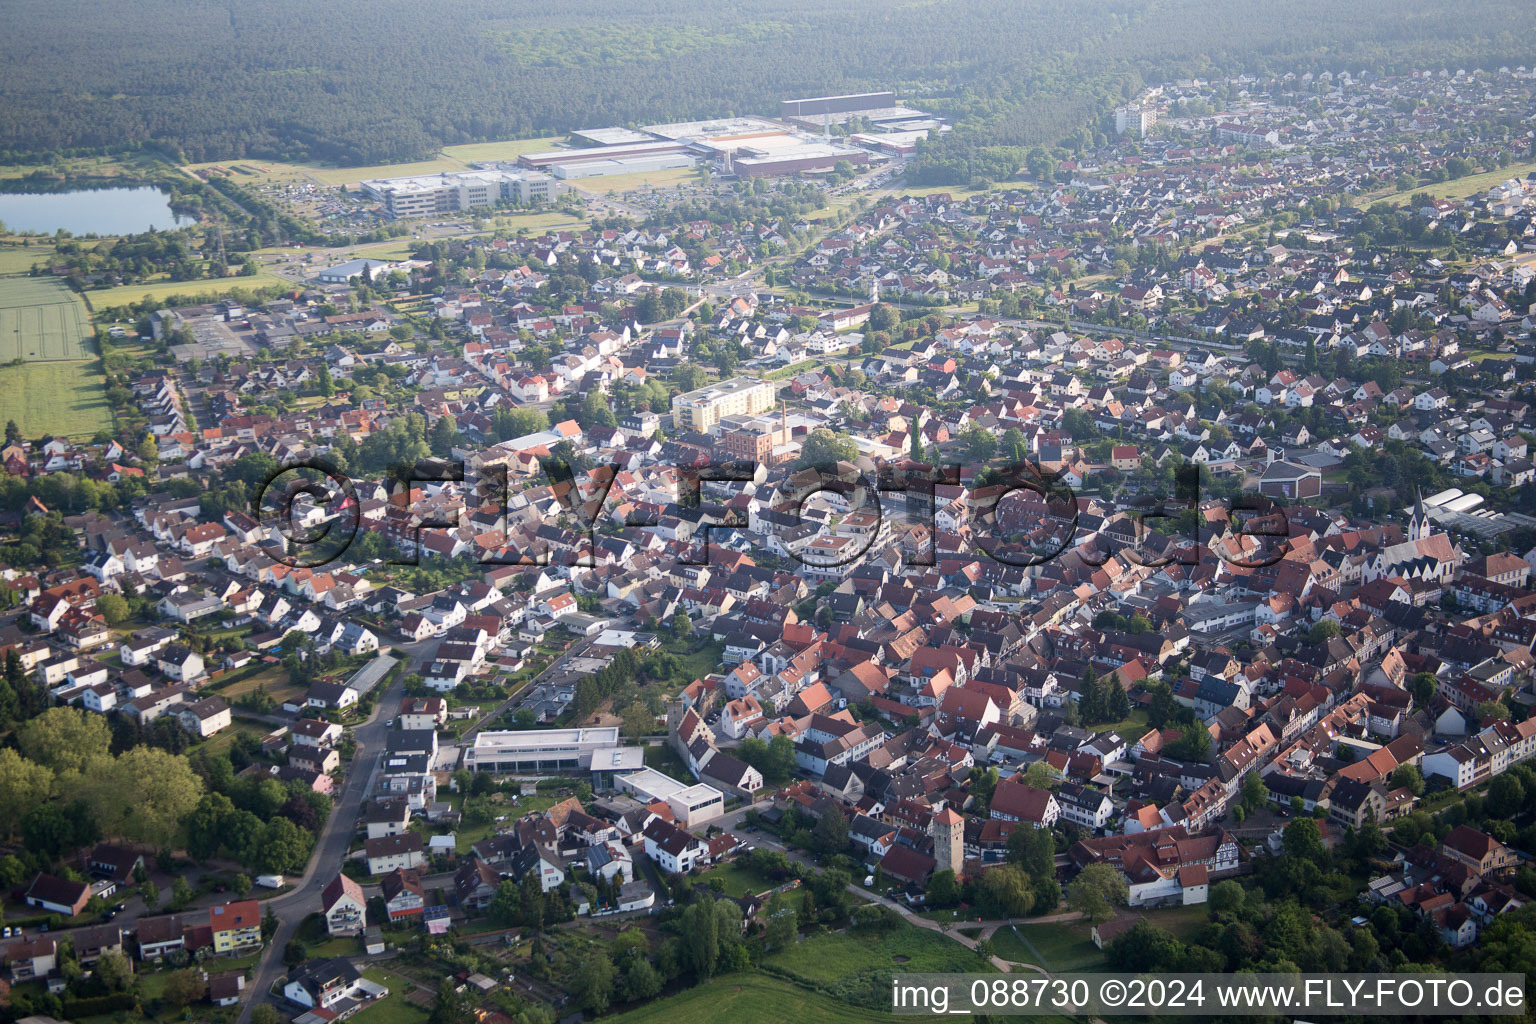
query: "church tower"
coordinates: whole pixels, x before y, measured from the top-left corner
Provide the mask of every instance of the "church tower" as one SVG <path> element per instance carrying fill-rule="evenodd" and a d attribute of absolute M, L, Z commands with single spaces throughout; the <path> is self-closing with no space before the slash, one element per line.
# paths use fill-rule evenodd
<path fill-rule="evenodd" d="M 963 872 L 964 856 L 963 851 L 964 819 L 952 809 L 947 807 L 932 818 L 930 829 L 934 842 L 934 855 L 936 863 L 935 871 L 952 870 L 959 877 Z"/>
<path fill-rule="evenodd" d="M 1416 497 L 1413 515 L 1408 527 L 1408 541 L 1418 541 L 1429 537 L 1433 531 L 1433 525 L 1423 503 L 1422 492 L 1416 489 Z"/>

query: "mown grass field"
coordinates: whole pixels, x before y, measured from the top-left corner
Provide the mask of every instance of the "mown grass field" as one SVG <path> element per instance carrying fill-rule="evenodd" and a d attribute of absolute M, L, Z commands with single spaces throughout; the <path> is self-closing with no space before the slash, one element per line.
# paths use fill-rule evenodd
<path fill-rule="evenodd" d="M 23 245 L 18 242 L 0 243 L 0 275 L 23 275 L 29 273 L 33 265 L 46 266 L 54 256 L 55 250 L 51 244 L 39 244 Z"/>
<path fill-rule="evenodd" d="M 93 356 L 86 344 L 92 333 L 88 311 L 77 295 L 60 280 L 52 277 L 0 276 L 0 364 L 18 360 L 83 360 Z"/>
<path fill-rule="evenodd" d="M 21 364 L 0 366 L 0 422 L 15 419 L 24 437 L 36 438 L 50 433 L 77 438 L 88 438 L 101 430 L 110 429 L 113 422 L 98 361 L 92 360 L 70 362 L 26 362 Z"/>
<path fill-rule="evenodd" d="M 880 972 L 936 973 L 991 972 L 994 968 L 984 962 L 972 951 L 945 935 L 904 924 L 880 933 L 844 932 L 810 936 L 767 958 L 765 962 L 807 982 L 832 987 L 855 975 Z"/>
<path fill-rule="evenodd" d="M 180 282 L 160 281 L 120 286 L 112 288 L 89 291 L 85 293 L 94 308 L 99 309 L 132 304 L 150 298 L 161 300 L 171 296 L 183 296 L 200 300 L 211 300 L 228 295 L 235 291 L 252 291 L 272 287 L 294 288 L 294 283 L 271 273 L 260 272 L 252 276 L 241 276 Z"/>
<path fill-rule="evenodd" d="M 697 170 L 690 168 L 669 169 L 572 180 L 569 184 L 580 190 L 604 196 L 612 196 L 644 186 L 665 187 L 686 182 L 697 182 Z"/>
<path fill-rule="evenodd" d="M 1017 939 L 1011 929 L 1006 927 L 998 928 L 992 940 L 999 956 L 1011 961 L 1037 963 L 1053 973 L 1101 970 L 1104 965 L 1103 953 L 1091 942 L 1088 925 L 1076 922 L 1045 924 L 1017 924 Z"/>

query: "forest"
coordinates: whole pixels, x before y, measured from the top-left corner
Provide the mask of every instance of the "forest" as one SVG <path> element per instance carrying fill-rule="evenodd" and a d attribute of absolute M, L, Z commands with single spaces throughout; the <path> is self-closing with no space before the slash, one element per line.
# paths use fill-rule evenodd
<path fill-rule="evenodd" d="M 634 124 L 746 112 L 776 113 L 779 98 L 893 87 L 904 101 L 949 115 L 959 128 L 919 157 L 919 179 L 943 183 L 1012 176 L 1023 159 L 1017 147 L 1055 143 L 1149 80 L 1216 71 L 1516 64 L 1528 60 L 1536 6 L 1489 0 L 1449 6 L 1361 0 L 1342 5 L 1313 0 L 1266 6 L 1244 0 L 980 0 L 894 5 L 875 0 L 731 0 L 709 5 L 683 0 L 650 0 L 628 5 L 582 0 L 550 7 L 521 0 L 442 0 L 430 9 L 402 0 L 269 0 L 263 4 L 175 0 L 12 0 L 0 40 L 0 163 L 121 146 L 151 146 L 188 161 L 265 157 L 354 165 L 420 159 L 446 145 L 612 124 Z"/>

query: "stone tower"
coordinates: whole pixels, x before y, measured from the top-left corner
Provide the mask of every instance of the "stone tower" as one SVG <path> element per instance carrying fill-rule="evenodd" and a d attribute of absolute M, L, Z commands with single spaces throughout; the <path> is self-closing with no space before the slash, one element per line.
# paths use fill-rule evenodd
<path fill-rule="evenodd" d="M 954 871 L 958 878 L 962 873 L 964 858 L 963 849 L 964 819 L 952 809 L 946 808 L 933 817 L 930 827 L 930 832 L 934 841 L 934 854 L 937 871 L 948 869 Z"/>

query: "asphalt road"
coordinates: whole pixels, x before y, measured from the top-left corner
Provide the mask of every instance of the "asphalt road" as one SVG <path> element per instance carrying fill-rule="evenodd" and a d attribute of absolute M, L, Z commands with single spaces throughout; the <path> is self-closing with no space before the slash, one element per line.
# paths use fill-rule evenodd
<path fill-rule="evenodd" d="M 279 920 L 278 930 L 265 948 L 247 990 L 251 994 L 242 1007 L 237 1024 L 248 1024 L 255 1005 L 265 999 L 274 982 L 286 973 L 282 961 L 282 950 L 295 936 L 304 917 L 321 909 L 321 892 L 340 869 L 354 836 L 363 803 L 371 789 L 385 741 L 386 722 L 392 719 L 404 691 L 403 672 L 380 698 L 369 720 L 351 729 L 357 747 L 346 782 L 317 841 L 305 873 L 296 880 L 293 890 L 265 902 Z"/>

